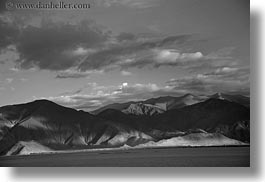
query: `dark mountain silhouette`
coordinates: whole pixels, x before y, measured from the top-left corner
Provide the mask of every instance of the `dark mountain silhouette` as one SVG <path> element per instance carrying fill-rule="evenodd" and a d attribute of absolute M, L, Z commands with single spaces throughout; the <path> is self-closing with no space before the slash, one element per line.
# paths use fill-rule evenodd
<path fill-rule="evenodd" d="M 243 141 L 249 141 L 249 128 L 250 110 L 246 107 L 237 103 L 225 100 L 215 99 L 212 98 L 202 102 L 192 105 L 183 107 L 178 109 L 174 109 L 167 111 L 162 114 L 151 116 L 138 117 L 134 115 L 127 115 L 117 110 L 109 110 L 106 112 L 101 112 L 98 116 L 102 118 L 109 118 L 107 119 L 123 122 L 138 130 L 140 130 L 155 138 L 161 138 L 161 136 L 173 136 L 171 135 L 165 135 L 165 133 L 173 133 L 179 136 L 180 132 L 187 132 L 191 130 L 198 129 L 202 129 L 208 132 L 218 132 L 230 137 L 236 139 Z M 156 134 L 153 133 L 157 130 Z"/>
<path fill-rule="evenodd" d="M 185 132 L 183 132 L 175 130 L 174 131 L 170 130 L 165 130 L 161 131 L 158 127 L 155 127 L 151 117 L 147 115 L 140 115 L 126 114 L 120 111 L 113 109 L 107 109 L 98 114 L 97 116 L 101 118 L 110 120 L 117 123 L 122 123 L 141 132 L 145 133 L 150 136 L 156 141 L 160 140 L 161 139 L 167 139 L 172 137 L 181 136 L 185 134 Z"/>
<path fill-rule="evenodd" d="M 214 98 L 218 99 L 232 101 L 230 102 L 235 102 L 239 104 L 243 105 L 247 107 L 250 107 L 250 101 L 249 97 L 244 96 L 240 95 L 231 95 L 223 93 L 217 93 L 215 94 L 210 96 L 210 98 Z"/>
<path fill-rule="evenodd" d="M 171 128 L 175 128 L 181 130 L 185 130 L 193 128 L 200 128 L 209 131 L 213 130 L 217 126 L 221 124 L 230 125 L 234 124 L 235 122 L 240 121 L 249 120 L 250 116 L 250 113 L 248 108 L 236 103 L 218 99 L 208 99 L 206 101 L 189 106 L 184 107 L 179 109 L 170 110 L 161 115 L 152 118 L 153 122 L 157 124 L 160 128 L 163 127 L 167 130 Z"/>

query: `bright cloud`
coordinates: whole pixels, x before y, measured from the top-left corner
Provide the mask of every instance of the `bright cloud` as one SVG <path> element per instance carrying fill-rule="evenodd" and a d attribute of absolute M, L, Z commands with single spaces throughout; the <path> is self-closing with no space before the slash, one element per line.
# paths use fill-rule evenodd
<path fill-rule="evenodd" d="M 173 49 L 163 49 L 161 50 L 154 50 L 155 56 L 156 54 L 155 59 L 157 62 L 157 64 L 174 64 L 178 62 L 193 61 L 195 61 L 203 58 L 203 54 L 201 52 L 191 53 L 181 53 L 177 50 Z"/>
<path fill-rule="evenodd" d="M 157 85 L 152 83 L 144 84 L 139 83 L 130 85 L 132 84 L 125 82 L 120 85 L 114 86 L 102 86 L 95 83 L 90 83 L 83 87 L 75 91 L 70 92 L 61 94 L 60 96 L 44 98 L 44 99 L 48 99 L 65 106 L 89 111 L 103 106 L 110 103 L 117 102 L 123 102 L 133 100 L 142 100 L 147 98 L 156 97 L 163 95 L 174 94 L 178 95 L 177 91 L 172 90 L 172 87 L 160 87 Z M 89 87 L 89 90 L 86 89 Z"/>
<path fill-rule="evenodd" d="M 123 71 L 125 70 L 121 71 L 121 74 L 124 76 L 131 76 L 133 74 L 131 72 L 127 71 Z"/>

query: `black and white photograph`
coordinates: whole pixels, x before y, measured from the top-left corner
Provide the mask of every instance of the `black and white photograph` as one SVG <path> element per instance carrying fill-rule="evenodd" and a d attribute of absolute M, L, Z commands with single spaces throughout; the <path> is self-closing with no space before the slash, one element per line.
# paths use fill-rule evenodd
<path fill-rule="evenodd" d="M 250 2 L 245 0 L 77 0 L 1 0 L 0 19 L 0 166 L 5 167 L 250 167 L 250 129 L 253 125 L 250 115 Z"/>

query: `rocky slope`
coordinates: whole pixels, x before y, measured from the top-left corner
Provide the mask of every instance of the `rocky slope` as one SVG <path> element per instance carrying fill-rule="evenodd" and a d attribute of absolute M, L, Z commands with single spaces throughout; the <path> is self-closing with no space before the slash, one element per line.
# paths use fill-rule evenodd
<path fill-rule="evenodd" d="M 217 133 L 193 133 L 184 136 L 169 138 L 171 139 L 164 139 L 157 142 L 151 141 L 144 144 L 141 144 L 137 146 L 138 148 L 153 147 L 163 147 L 182 146 L 186 146 L 184 147 L 190 146 L 194 147 L 199 146 L 216 146 L 243 145 L 248 145 L 245 143 L 241 142 L 237 140 L 231 139 L 221 134 Z"/>
<path fill-rule="evenodd" d="M 127 126 L 125 124 L 108 121 L 94 116 L 88 113 L 60 106 L 52 102 L 45 100 L 40 100 L 25 104 L 1 107 L 0 110 L 1 115 L 0 120 L 0 151 L 2 154 L 7 152 L 12 146 L 21 141 L 29 141 L 34 140 L 41 144 L 55 149 L 73 147 L 86 147 L 84 146 L 107 147 L 119 146 L 126 143 L 131 145 L 135 145 L 143 142 L 152 140 L 152 137 Z"/>
<path fill-rule="evenodd" d="M 192 95 L 193 94 L 187 94 L 180 97 L 165 96 L 161 97 L 148 99 L 143 101 L 134 102 L 118 103 L 110 104 L 91 112 L 92 113 L 96 115 L 103 111 L 107 109 L 113 109 L 121 111 L 125 111 L 125 113 L 132 114 L 141 115 L 144 111 L 145 110 L 150 110 L 152 109 L 156 111 L 147 112 L 149 111 L 146 112 L 151 114 L 156 113 L 161 113 L 167 110 L 169 110 L 183 107 L 189 105 L 190 105 L 203 101 L 209 97 L 206 96 L 200 97 Z M 142 109 L 140 108 L 138 107 L 142 107 Z"/>
<path fill-rule="evenodd" d="M 147 107 L 147 111 L 149 108 L 153 108 L 154 110 L 159 109 L 159 111 L 150 112 L 151 114 L 155 113 L 156 114 L 163 113 L 161 112 L 170 110 L 174 109 L 178 109 L 187 106 L 206 101 L 206 100 L 211 98 L 215 99 L 224 100 L 237 103 L 246 107 L 250 107 L 250 100 L 248 97 L 240 95 L 231 95 L 223 93 L 217 93 L 212 95 L 206 96 L 197 96 L 190 94 L 186 94 L 180 97 L 166 96 L 155 98 L 148 99 L 143 101 L 133 102 L 134 101 L 123 103 L 118 103 L 110 104 L 91 112 L 92 113 L 96 115 L 103 111 L 107 109 L 113 109 L 121 111 L 125 111 L 125 113 L 132 114 L 140 115 L 144 113 L 142 111 L 146 109 L 142 107 Z M 136 107 L 141 107 L 144 109 L 140 109 Z M 138 109 L 139 113 L 137 111 Z M 132 111 L 127 111 L 130 110 Z"/>
<path fill-rule="evenodd" d="M 121 111 L 126 114 L 142 115 L 146 115 L 150 116 L 160 114 L 166 111 L 164 109 L 159 107 L 159 106 L 148 104 L 139 103 L 136 103 L 132 104 L 127 108 Z"/>
<path fill-rule="evenodd" d="M 211 142 L 218 139 L 217 144 L 225 143 L 228 139 L 223 140 L 219 140 L 219 136 L 223 136 L 232 139 L 231 141 L 239 141 L 248 143 L 250 140 L 250 108 L 241 103 L 240 97 L 236 97 L 220 95 L 210 97 L 209 99 L 203 99 L 189 94 L 182 97 L 162 97 L 151 99 L 141 102 L 130 102 L 123 104 L 113 105 L 115 109 L 104 107 L 101 112 L 95 115 L 86 112 L 64 107 L 47 100 L 39 100 L 32 102 L 23 104 L 0 107 L 0 155 L 6 154 L 11 155 L 24 154 L 34 152 L 72 149 L 119 147 L 124 145 L 137 146 L 142 144 L 162 141 L 180 137 L 186 140 L 186 136 L 192 136 L 199 133 L 201 138 L 206 137 L 207 140 L 200 140 L 202 145 L 206 145 L 208 141 L 209 136 L 213 135 Z"/>
<path fill-rule="evenodd" d="M 222 100 L 226 100 L 228 101 L 237 103 L 242 105 L 246 107 L 250 107 L 250 99 L 248 97 L 240 95 L 231 95 L 223 93 L 217 93 L 215 94 L 210 96 L 210 98 L 213 98 Z"/>
<path fill-rule="evenodd" d="M 151 116 L 127 115 L 118 110 L 110 109 L 104 111 L 97 115 L 99 117 L 122 123 L 124 122 L 131 127 L 146 133 L 156 139 L 167 138 L 175 136 L 179 136 L 181 132 L 186 132 L 192 130 L 198 129 L 202 129 L 208 132 L 217 132 L 225 135 L 225 136 L 245 142 L 249 142 L 249 128 L 250 110 L 249 108 L 234 102 L 226 101 L 228 100 L 215 99 L 211 98 L 203 102 L 183 107 L 176 109 L 168 110 L 161 114 Z"/>

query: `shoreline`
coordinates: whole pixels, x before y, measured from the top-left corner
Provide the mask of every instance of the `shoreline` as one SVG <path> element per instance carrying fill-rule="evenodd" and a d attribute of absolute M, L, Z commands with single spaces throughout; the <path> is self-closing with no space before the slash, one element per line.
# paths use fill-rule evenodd
<path fill-rule="evenodd" d="M 0 166 L 13 167 L 250 167 L 250 146 L 223 147 L 217 146 L 219 147 L 197 147 L 193 148 L 189 147 L 181 148 L 172 147 L 166 148 L 145 148 L 130 150 L 125 150 L 89 151 L 66 153 L 56 153 L 45 155 L 32 155 L 12 156 L 0 158 Z"/>
<path fill-rule="evenodd" d="M 248 145 L 221 145 L 203 146 L 160 146 L 162 147 L 157 146 L 151 147 L 127 147 L 121 148 L 123 147 L 117 148 L 105 148 L 87 149 L 68 150 L 59 150 L 48 152 L 39 153 L 35 153 L 20 155 L 14 155 L 4 156 L 0 156 L 0 161 L 2 157 L 3 158 L 9 158 L 18 157 L 37 156 L 52 155 L 78 153 L 89 153 L 106 152 L 122 151 L 135 150 L 139 150 L 158 149 L 173 149 L 192 148 L 221 148 L 240 147 L 249 147 L 250 149 L 250 144 Z"/>

